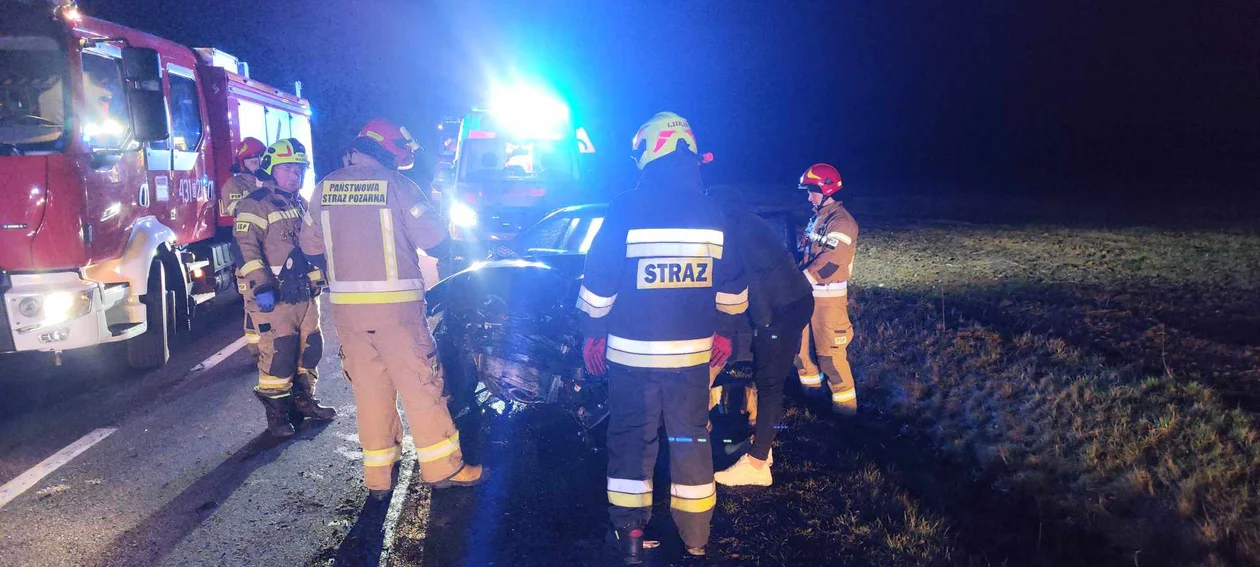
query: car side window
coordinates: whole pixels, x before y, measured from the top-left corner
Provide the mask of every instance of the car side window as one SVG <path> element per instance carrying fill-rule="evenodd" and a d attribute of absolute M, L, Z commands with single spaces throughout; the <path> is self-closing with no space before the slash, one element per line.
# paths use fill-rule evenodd
<path fill-rule="evenodd" d="M 583 255 L 587 253 L 596 235 L 602 226 L 604 220 L 603 217 L 590 217 L 582 219 L 582 221 L 570 235 L 566 248 L 570 252 L 575 252 Z"/>

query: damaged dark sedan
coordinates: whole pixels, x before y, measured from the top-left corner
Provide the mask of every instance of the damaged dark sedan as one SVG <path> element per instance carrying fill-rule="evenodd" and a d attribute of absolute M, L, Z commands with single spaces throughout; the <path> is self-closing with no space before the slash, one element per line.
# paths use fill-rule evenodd
<path fill-rule="evenodd" d="M 585 430 L 596 427 L 608 416 L 606 377 L 586 374 L 581 353 L 582 337 L 576 305 L 587 250 L 603 223 L 606 204 L 590 204 L 557 209 L 510 241 L 492 250 L 490 257 L 442 280 L 426 293 L 430 322 L 436 339 L 453 408 L 472 408 L 489 400 L 513 404 L 556 404 L 567 410 Z M 799 207 L 761 206 L 753 209 L 780 230 L 786 247 L 793 248 L 804 219 Z M 736 363 L 750 360 L 751 330 L 744 330 L 734 337 Z"/>

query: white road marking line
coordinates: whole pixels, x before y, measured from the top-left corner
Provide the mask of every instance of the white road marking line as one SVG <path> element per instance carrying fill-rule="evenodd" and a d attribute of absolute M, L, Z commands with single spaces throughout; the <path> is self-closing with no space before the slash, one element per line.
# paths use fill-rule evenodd
<path fill-rule="evenodd" d="M 35 485 L 44 478 L 117 430 L 117 428 L 99 428 L 81 438 L 0 487 L 0 509 L 4 506 Z"/>
<path fill-rule="evenodd" d="M 208 370 L 214 367 L 243 347 L 244 347 L 247 341 L 246 337 L 242 336 L 234 342 L 219 351 L 202 362 L 193 367 L 190 371 L 192 373 Z"/>
<path fill-rule="evenodd" d="M 383 551 L 378 562 L 378 567 L 385 567 L 390 564 L 395 550 L 397 524 L 401 518 L 403 508 L 409 493 L 409 487 L 414 475 L 411 467 L 407 465 L 416 461 L 414 442 L 410 436 L 406 436 L 401 444 L 399 474 L 391 500 L 387 510 L 384 525 Z"/>

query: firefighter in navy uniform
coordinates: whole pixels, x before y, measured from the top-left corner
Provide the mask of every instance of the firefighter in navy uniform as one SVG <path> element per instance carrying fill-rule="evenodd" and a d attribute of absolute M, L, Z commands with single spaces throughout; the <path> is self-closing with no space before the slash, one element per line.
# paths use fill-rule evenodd
<path fill-rule="evenodd" d="M 833 412 L 842 415 L 854 415 L 857 410 L 857 396 L 854 379 L 847 358 L 847 349 L 853 338 L 853 326 L 848 315 L 848 281 L 852 272 L 858 231 L 857 223 L 836 197 L 843 185 L 838 169 L 828 164 L 815 164 L 800 177 L 800 189 L 808 191 L 810 203 L 814 205 L 815 215 L 807 227 L 803 244 L 802 268 L 813 289 L 815 308 L 810 324 L 803 332 L 796 364 L 801 385 L 807 393 L 819 392 L 825 375 L 830 390 Z"/>
<path fill-rule="evenodd" d="M 342 346 L 343 369 L 354 391 L 358 432 L 364 455 L 364 481 L 373 499 L 383 502 L 394 486 L 393 466 L 401 455 L 401 424 L 397 408 L 400 396 L 410 425 L 422 479 L 433 488 L 469 487 L 486 479 L 481 466 L 465 463 L 458 433 L 447 406 L 435 343 L 427 322 L 419 250 L 435 248 L 447 238 L 447 224 L 417 185 L 398 171 L 413 166 L 418 145 L 405 129 L 379 117 L 368 122 L 354 142 L 346 165 L 318 182 L 301 237 L 301 247 L 315 265 L 326 267 L 334 320 Z"/>
<path fill-rule="evenodd" d="M 716 494 L 707 426 L 709 366 L 721 366 L 731 354 L 730 335 L 747 307 L 747 289 L 736 250 L 724 247 L 725 217 L 717 202 L 703 195 L 696 140 L 687 121 L 675 114 L 662 111 L 642 126 L 633 142 L 642 176 L 636 189 L 615 197 L 588 252 L 578 306 L 584 314 L 586 367 L 591 374 L 609 374 L 611 411 L 607 437 L 609 456 L 607 486 L 614 540 L 625 563 L 642 563 L 643 529 L 650 518 L 652 502 L 652 475 L 657 455 L 657 431 L 663 418 L 669 441 L 672 514 L 689 555 L 704 556 Z"/>
<path fill-rule="evenodd" d="M 237 202 L 233 233 L 243 262 L 239 271 L 258 310 L 253 315 L 260 334 L 259 379 L 254 392 L 265 407 L 269 433 L 277 437 L 288 437 L 295 433 L 289 414 L 322 421 L 331 420 L 337 413 L 331 408 L 320 406 L 314 395 L 318 377 L 316 368 L 323 353 L 317 294 L 323 275 L 308 264 L 298 245 L 305 207 L 299 192 L 309 163 L 304 146 L 296 139 L 283 139 L 268 147 L 258 171 L 265 184 Z"/>
<path fill-rule="evenodd" d="M 220 216 L 234 216 L 237 203 L 240 199 L 262 187 L 262 183 L 256 176 L 263 155 L 268 147 L 256 138 L 246 137 L 238 147 L 235 154 L 236 162 L 232 168 L 235 175 L 226 182 L 220 190 L 219 197 Z M 257 309 L 242 278 L 237 273 L 239 290 L 244 300 L 244 333 L 247 343 L 247 349 L 255 359 L 258 355 L 259 335 L 250 314 Z M 233 251 L 239 255 L 239 250 Z"/>

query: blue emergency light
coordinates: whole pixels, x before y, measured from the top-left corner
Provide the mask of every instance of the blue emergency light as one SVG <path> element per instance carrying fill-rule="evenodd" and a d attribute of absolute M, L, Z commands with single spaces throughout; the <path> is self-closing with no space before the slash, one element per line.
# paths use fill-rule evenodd
<path fill-rule="evenodd" d="M 559 98 L 538 87 L 530 85 L 514 85 L 509 87 L 499 87 L 493 93 L 490 109 L 497 121 L 510 135 L 520 138 L 552 138 L 571 135 L 569 107 Z"/>

